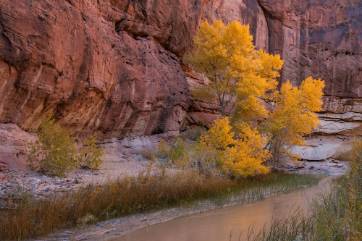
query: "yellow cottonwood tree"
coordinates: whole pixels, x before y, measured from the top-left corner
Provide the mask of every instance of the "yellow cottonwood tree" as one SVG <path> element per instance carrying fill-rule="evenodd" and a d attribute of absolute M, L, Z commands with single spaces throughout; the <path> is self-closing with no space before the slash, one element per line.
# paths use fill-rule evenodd
<path fill-rule="evenodd" d="M 210 81 L 210 85 L 206 87 L 208 92 L 215 96 L 220 107 L 220 112 L 224 115 L 231 115 L 230 110 L 235 109 L 230 107 L 230 103 L 235 103 L 235 96 L 239 101 L 236 102 L 236 114 L 238 114 L 238 118 L 244 118 L 250 120 L 260 116 L 265 117 L 266 111 L 262 103 L 261 98 L 265 97 L 266 92 L 275 89 L 277 85 L 276 79 L 283 64 L 279 55 L 271 55 L 261 50 L 256 50 L 253 44 L 253 38 L 250 32 L 248 25 L 243 25 L 237 21 L 233 21 L 226 25 L 221 21 L 218 20 L 210 24 L 206 21 L 201 24 L 199 29 L 194 38 L 194 46 L 191 52 L 185 56 L 185 60 L 193 66 L 195 70 L 205 74 Z"/>
<path fill-rule="evenodd" d="M 244 123 L 242 124 L 238 124 L 233 131 L 228 117 L 224 117 L 215 121 L 209 130 L 209 131 L 202 135 L 200 139 L 200 146 L 206 151 L 214 151 L 214 155 L 213 158 L 217 160 L 217 165 L 221 168 L 223 172 L 230 176 L 237 177 L 241 177 L 254 176 L 260 174 L 265 174 L 269 172 L 269 169 L 263 164 L 269 157 L 269 153 L 265 148 L 265 138 L 262 137 L 257 130 Z"/>
<path fill-rule="evenodd" d="M 277 94 L 274 109 L 266 123 L 266 130 L 270 135 L 270 149 L 273 156 L 273 159 L 276 163 L 286 152 L 286 147 L 292 145 L 303 144 L 303 136 L 311 133 L 319 124 L 319 119 L 315 112 L 321 111 L 322 105 L 322 98 L 324 86 L 324 81 L 310 77 L 308 77 L 303 81 L 299 87 L 295 87 L 288 81 L 281 86 L 281 90 Z"/>
<path fill-rule="evenodd" d="M 278 80 L 283 63 L 279 55 L 274 55 L 267 53 L 263 50 L 257 50 L 253 44 L 253 39 L 247 26 L 235 21 L 225 24 L 221 21 L 216 21 L 212 23 L 203 22 L 195 36 L 193 49 L 185 58 L 186 62 L 192 65 L 195 70 L 205 74 L 211 82 L 206 88 L 207 94 L 215 97 L 219 103 L 221 115 L 232 117 L 232 126 L 228 118 L 222 118 L 216 121 L 206 134 L 201 137 L 200 146 L 212 153 L 223 171 L 233 176 L 248 176 L 267 173 L 268 169 L 264 164 L 271 156 L 274 161 L 279 160 L 287 146 L 301 143 L 304 135 L 310 133 L 318 124 L 318 117 L 314 112 L 320 111 L 322 104 L 322 97 L 324 85 L 324 81 L 308 78 L 298 87 L 293 87 L 289 81 L 281 86 L 281 90 L 277 90 Z M 268 102 L 273 105 L 266 107 Z"/>

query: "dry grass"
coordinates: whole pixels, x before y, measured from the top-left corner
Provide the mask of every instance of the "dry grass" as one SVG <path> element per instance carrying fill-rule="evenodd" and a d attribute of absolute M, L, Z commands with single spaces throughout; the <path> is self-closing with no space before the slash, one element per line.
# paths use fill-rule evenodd
<path fill-rule="evenodd" d="M 54 197 L 44 200 L 29 198 L 21 202 L 15 210 L 2 211 L 0 218 L 0 240 L 19 240 L 47 234 L 63 228 L 67 228 L 99 221 L 134 213 L 152 210 L 189 203 L 196 200 L 211 198 L 220 199 L 232 193 L 245 193 L 244 199 L 257 200 L 273 192 L 285 192 L 303 186 L 314 184 L 317 179 L 309 176 L 301 176 L 278 173 L 252 179 L 246 179 L 237 182 L 219 177 L 204 177 L 194 172 L 185 172 L 171 176 L 162 176 L 141 175 L 137 177 L 124 179 L 101 186 L 90 186 L 69 194 Z"/>
<path fill-rule="evenodd" d="M 183 173 L 183 174 L 172 176 L 149 176 L 145 175 L 134 178 L 128 178 L 115 182 L 109 183 L 103 186 L 90 186 L 68 195 L 56 196 L 48 200 L 24 200 L 16 210 L 5 212 L 0 219 L 0 240 L 15 239 L 22 239 L 46 234 L 60 228 L 69 227 L 83 223 L 85 218 L 94 221 L 103 220 L 127 214 L 160 208 L 199 198 L 206 198 L 214 194 L 221 193 L 228 189 L 236 187 L 236 183 L 234 183 L 229 180 L 218 178 L 211 178 L 206 180 L 194 173 Z"/>
<path fill-rule="evenodd" d="M 309 217 L 304 217 L 298 214 L 291 214 L 291 217 L 285 220 L 279 220 L 274 222 L 269 229 L 256 234 L 249 238 L 249 241 L 293 241 L 297 240 L 302 241 L 320 241 L 324 240 L 343 241 L 358 241 L 362 240 L 362 141 L 356 141 L 353 146 L 352 150 L 348 153 L 348 157 L 351 161 L 351 170 L 348 175 L 338 180 L 334 191 L 322 199 L 320 203 L 316 205 L 313 214 Z"/>

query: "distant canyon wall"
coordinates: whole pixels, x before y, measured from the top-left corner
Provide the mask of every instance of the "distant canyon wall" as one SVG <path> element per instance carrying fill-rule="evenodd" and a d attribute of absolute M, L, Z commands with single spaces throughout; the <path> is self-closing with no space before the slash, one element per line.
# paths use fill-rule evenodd
<path fill-rule="evenodd" d="M 48 115 L 54 116 L 63 125 L 78 133 L 96 132 L 105 137 L 119 137 L 177 131 L 185 125 L 207 120 L 216 114 L 212 103 L 203 103 L 192 98 L 189 87 L 200 80 L 189 74 L 181 60 L 184 53 L 190 48 L 193 36 L 200 22 L 204 19 L 238 20 L 251 26 L 256 46 L 281 55 L 285 62 L 281 80 L 290 79 L 296 84 L 309 75 L 323 78 L 327 82 L 325 106 L 326 111 L 338 113 L 353 112 L 362 114 L 362 1 L 358 0 L 145 0 L 66 0 L 62 1 L 52 0 L 0 0 L 0 122 L 17 124 L 24 129 L 36 128 L 42 118 Z"/>

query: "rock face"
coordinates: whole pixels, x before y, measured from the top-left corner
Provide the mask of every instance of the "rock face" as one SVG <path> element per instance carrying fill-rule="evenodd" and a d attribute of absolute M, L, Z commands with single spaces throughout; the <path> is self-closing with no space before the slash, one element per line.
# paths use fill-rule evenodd
<path fill-rule="evenodd" d="M 214 117 L 212 106 L 204 106 L 192 100 L 189 93 L 189 78 L 182 65 L 182 56 L 191 46 L 192 38 L 201 20 L 221 18 L 225 21 L 236 20 L 250 24 L 257 47 L 281 54 L 285 61 L 282 78 L 299 81 L 309 74 L 327 80 L 326 99 L 326 109 L 337 113 L 362 112 L 362 2 L 358 0 L 310 0 L 302 1 L 292 0 L 138 0 L 72 0 L 56 1 L 0 0 L 0 122 L 17 124 L 24 129 L 36 128 L 43 116 L 51 115 L 78 134 L 96 131 L 99 135 L 122 137 L 130 134 L 137 135 L 177 131 L 187 122 L 199 122 Z"/>
<path fill-rule="evenodd" d="M 186 24 L 194 24 L 185 21 L 185 16 L 171 12 L 159 12 L 157 6 L 138 6 L 138 3 L 126 4 L 121 1 L 70 1 L 29 1 L 25 0 L 13 1 L 1 0 L 0 27 L 0 71 L 1 75 L 0 96 L 0 121 L 17 123 L 24 128 L 35 128 L 41 117 L 48 114 L 53 115 L 65 125 L 76 131 L 92 131 L 97 130 L 103 133 L 121 136 L 129 133 L 138 134 L 150 134 L 158 132 L 177 130 L 189 105 L 188 89 L 185 77 L 176 54 L 182 46 L 177 43 L 180 38 L 173 40 L 178 34 L 182 35 L 182 31 L 167 34 L 170 21 L 186 29 Z M 142 15 L 143 7 L 150 7 L 150 14 L 152 18 L 143 19 Z M 180 7 L 180 11 L 188 11 Z M 166 5 L 165 10 L 171 10 Z M 162 25 L 158 26 L 158 20 Z"/>
<path fill-rule="evenodd" d="M 35 136 L 24 131 L 20 129 L 17 125 L 13 124 L 0 124 L 0 171 L 7 169 L 12 169 L 23 170 L 27 169 L 26 160 L 27 162 L 27 147 L 31 142 L 35 142 L 36 138 Z"/>
<path fill-rule="evenodd" d="M 304 1 L 294 0 L 258 0 L 267 17 L 269 32 L 269 51 L 280 53 L 285 61 L 285 66 L 283 70 L 283 79 L 289 79 L 298 83 L 307 76 L 319 77 L 326 80 L 325 101 L 325 109 L 332 112 L 343 113 L 347 111 L 362 112 L 362 0 L 308 0 Z"/>

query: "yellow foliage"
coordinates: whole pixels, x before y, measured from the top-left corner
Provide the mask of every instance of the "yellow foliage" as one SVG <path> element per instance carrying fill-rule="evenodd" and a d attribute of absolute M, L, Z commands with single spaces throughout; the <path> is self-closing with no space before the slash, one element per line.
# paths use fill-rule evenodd
<path fill-rule="evenodd" d="M 264 101 L 261 99 L 255 96 L 250 95 L 252 96 L 249 96 L 244 99 L 237 99 L 236 102 L 236 109 L 233 120 L 237 121 L 241 121 L 252 122 L 267 117 L 268 113 L 267 109 L 265 108 Z"/>
<path fill-rule="evenodd" d="M 243 25 L 237 21 L 233 21 L 226 25 L 221 21 L 217 20 L 211 24 L 207 22 L 202 23 L 194 39 L 194 47 L 191 53 L 186 56 L 186 61 L 191 64 L 196 70 L 205 74 L 211 82 L 209 88 L 209 92 L 213 94 L 217 99 L 220 106 L 220 110 L 223 115 L 229 114 L 227 108 L 236 95 L 237 98 L 236 111 L 238 118 L 244 117 L 244 119 L 253 120 L 258 117 L 265 117 L 267 113 L 260 98 L 265 98 L 266 92 L 276 88 L 277 84 L 276 78 L 279 77 L 279 71 L 284 64 L 279 55 L 271 55 L 260 50 L 256 50 L 253 44 L 253 38 L 250 32 L 248 25 Z M 251 105 L 244 105 L 245 101 Z"/>
<path fill-rule="evenodd" d="M 245 124 L 238 124 L 235 129 L 236 135 L 232 129 L 229 119 L 227 117 L 216 120 L 207 133 L 203 134 L 200 139 L 200 145 L 206 149 L 204 150 L 212 150 L 217 151 L 215 155 L 218 159 L 218 163 L 222 170 L 227 174 L 236 177 L 245 177 L 268 173 L 269 169 L 263 164 L 269 156 L 269 152 L 265 149 L 265 140 L 257 130 L 244 123 Z"/>
<path fill-rule="evenodd" d="M 322 104 L 323 104 L 322 100 L 323 90 L 325 86 L 325 82 L 319 79 L 313 79 L 312 77 L 308 77 L 302 83 L 300 87 L 301 95 L 301 103 L 303 106 L 303 108 L 313 112 L 316 112 L 321 111 Z"/>
<path fill-rule="evenodd" d="M 237 177 L 241 176 L 242 177 L 253 176 L 261 174 L 265 174 L 269 172 L 269 168 L 264 165 L 264 163 L 270 156 L 269 152 L 265 148 L 266 140 L 260 134 L 257 130 L 251 127 L 247 124 L 243 123 L 236 126 L 236 130 L 239 138 L 235 141 L 235 145 L 232 147 L 227 149 L 225 153 L 223 162 L 222 162 L 224 171 L 232 175 Z"/>
<path fill-rule="evenodd" d="M 274 89 L 277 85 L 276 79 L 281 76 L 280 75 L 280 71 L 283 65 L 283 61 L 281 59 L 279 55 L 272 55 L 267 53 L 263 50 L 259 50 L 258 53 L 260 64 L 259 68 L 258 66 L 258 71 L 261 76 L 267 80 L 270 89 Z"/>
<path fill-rule="evenodd" d="M 267 142 L 266 138 L 261 135 L 258 130 L 245 123 L 241 123 L 236 125 L 235 129 L 238 134 L 238 143 L 244 143 L 245 147 L 246 145 L 250 151 L 250 155 L 251 155 L 257 159 L 263 161 L 263 162 L 267 160 L 270 156 L 270 153 L 265 149 L 266 143 Z"/>
<path fill-rule="evenodd" d="M 223 162 L 223 168 L 225 172 L 233 176 L 238 177 L 246 177 L 258 175 L 262 174 L 266 174 L 269 172 L 269 168 L 263 165 L 263 161 L 256 158 L 249 154 L 249 150 L 247 146 L 243 145 L 243 143 L 238 144 L 234 147 L 230 148 L 226 151 Z"/>
<path fill-rule="evenodd" d="M 236 108 L 234 116 L 235 119 L 249 122 L 253 122 L 260 119 L 268 117 L 268 111 L 265 107 L 264 101 L 269 100 L 271 96 L 267 96 L 269 92 L 273 92 L 277 86 L 277 79 L 279 76 L 279 70 L 283 67 L 283 62 L 279 55 L 270 55 L 261 50 L 255 53 L 253 58 L 249 59 L 249 62 L 245 64 L 240 61 L 239 66 L 243 65 L 240 69 L 240 75 L 237 83 L 236 92 Z"/>
<path fill-rule="evenodd" d="M 212 149 L 220 151 L 222 151 L 226 150 L 229 146 L 234 144 L 234 135 L 232 131 L 232 128 L 230 124 L 229 118 L 225 117 L 223 118 L 217 119 L 209 130 L 200 137 L 200 144 L 207 149 Z"/>
<path fill-rule="evenodd" d="M 321 99 L 323 94 L 324 82 L 321 80 L 317 80 L 310 77 L 305 79 L 299 87 L 295 87 L 288 81 L 282 85 L 281 89 L 277 96 L 275 104 L 275 108 L 267 122 L 267 131 L 272 135 L 273 155 L 276 154 L 275 157 L 279 158 L 281 153 L 280 152 L 284 145 L 288 145 L 303 144 L 303 136 L 310 133 L 318 126 L 319 122 L 318 116 L 316 115 L 315 111 L 320 111 L 322 106 L 322 101 Z"/>

